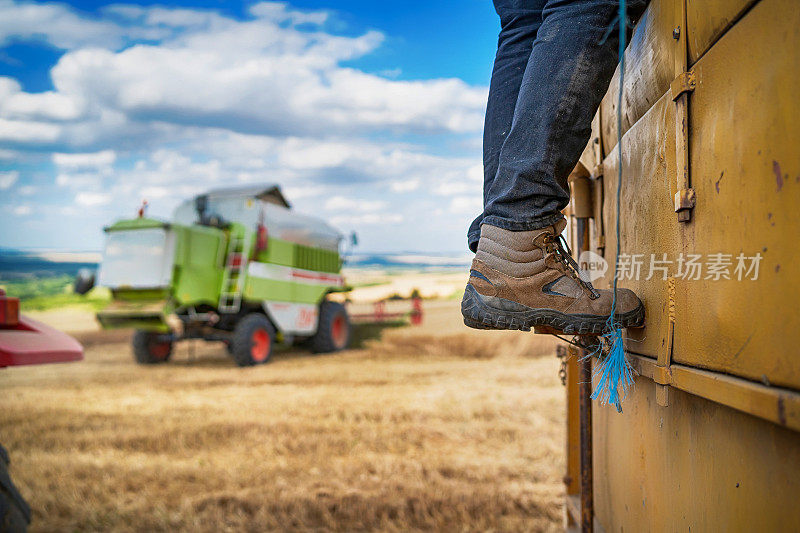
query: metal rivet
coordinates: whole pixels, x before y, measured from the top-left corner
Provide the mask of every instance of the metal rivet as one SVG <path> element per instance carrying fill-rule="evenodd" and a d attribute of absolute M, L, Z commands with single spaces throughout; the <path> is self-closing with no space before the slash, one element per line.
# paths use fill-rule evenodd
<path fill-rule="evenodd" d="M 678 26 L 673 29 L 672 35 L 675 40 L 678 40 L 680 37 L 680 26 Z"/>

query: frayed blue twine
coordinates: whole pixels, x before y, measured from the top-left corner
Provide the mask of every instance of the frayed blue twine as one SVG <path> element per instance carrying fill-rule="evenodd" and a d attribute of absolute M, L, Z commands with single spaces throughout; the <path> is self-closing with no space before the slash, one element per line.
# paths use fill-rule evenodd
<path fill-rule="evenodd" d="M 626 42 L 627 21 L 626 0 L 619 0 L 619 12 L 616 20 L 619 30 L 619 45 L 620 77 L 617 113 L 618 151 L 618 170 L 616 196 L 616 238 L 615 271 L 613 283 L 613 296 L 611 312 L 605 327 L 606 333 L 600 337 L 600 344 L 588 357 L 598 356 L 599 362 L 593 373 L 593 377 L 598 383 L 591 396 L 592 400 L 599 400 L 604 405 L 615 405 L 618 412 L 622 412 L 621 404 L 634 380 L 634 371 L 627 359 L 624 347 L 624 341 L 621 329 L 614 319 L 616 312 L 618 276 L 616 274 L 620 251 L 620 223 L 622 164 L 622 114 L 625 62 L 624 57 Z M 603 37 L 604 42 L 610 32 Z"/>
<path fill-rule="evenodd" d="M 599 361 L 593 372 L 593 379 L 597 380 L 597 385 L 591 396 L 592 400 L 599 400 L 604 405 L 614 405 L 619 413 L 623 412 L 621 404 L 627 395 L 628 389 L 634 382 L 634 371 L 627 359 L 624 347 L 624 342 L 621 329 L 616 328 L 601 337 L 601 343 L 590 356 L 598 356 Z M 604 347 L 608 347 L 608 351 L 603 356 Z"/>

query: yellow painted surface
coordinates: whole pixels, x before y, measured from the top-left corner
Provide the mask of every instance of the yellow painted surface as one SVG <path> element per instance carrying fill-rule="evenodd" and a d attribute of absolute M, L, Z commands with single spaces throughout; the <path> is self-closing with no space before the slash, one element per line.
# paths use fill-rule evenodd
<path fill-rule="evenodd" d="M 678 24 L 674 6 L 674 0 L 652 0 L 638 24 L 625 55 L 626 65 L 623 98 L 623 133 L 629 129 L 667 90 L 675 75 L 676 54 L 680 53 L 680 44 L 672 38 L 672 30 Z M 610 154 L 617 142 L 617 114 L 619 79 L 618 68 L 602 102 L 600 112 L 603 149 L 603 154 Z"/>
<path fill-rule="evenodd" d="M 623 253 L 638 254 L 649 259 L 651 253 L 659 257 L 665 252 L 671 255 L 684 248 L 679 236 L 680 226 L 673 209 L 672 196 L 675 191 L 674 105 L 669 94 L 665 94 L 623 137 L 623 175 L 621 231 Z M 618 286 L 633 289 L 646 305 L 646 328 L 628 331 L 628 350 L 655 358 L 667 348 L 668 316 L 667 280 L 662 280 L 662 273 L 656 273 L 648 280 L 650 272 L 643 264 L 637 280 L 620 280 Z M 604 185 L 603 222 L 606 232 L 605 258 L 610 263 L 609 271 L 603 280 L 595 284 L 606 289 L 611 286 L 614 267 L 616 207 L 616 187 L 618 171 L 618 156 L 615 150 L 604 161 Z"/>
<path fill-rule="evenodd" d="M 800 266 L 797 243 L 800 232 L 800 106 L 798 95 L 800 79 L 800 10 L 794 0 L 764 0 L 754 7 L 693 67 L 698 85 L 689 98 L 690 178 L 698 199 L 690 224 L 678 222 L 672 201 L 676 191 L 675 148 L 675 106 L 668 91 L 627 131 L 623 139 L 622 253 L 640 255 L 642 265 L 638 280 L 623 280 L 620 285 L 635 290 L 646 303 L 647 328 L 629 332 L 628 350 L 656 358 L 668 348 L 667 281 L 659 270 L 648 280 L 651 254 L 660 260 L 666 252 L 671 274 L 676 272 L 680 255 L 700 254 L 703 268 L 698 279 L 676 279 L 673 361 L 800 390 L 800 350 L 791 333 L 800 330 Z M 615 149 L 603 160 L 605 257 L 613 265 L 617 154 Z M 736 270 L 738 254 L 750 257 L 761 255 L 757 280 L 743 274 L 740 282 Z M 715 254 L 724 254 L 728 279 L 715 279 L 707 265 Z M 610 286 L 611 272 L 597 286 Z"/>
<path fill-rule="evenodd" d="M 745 10 L 754 4 L 757 0 L 686 0 L 687 8 L 688 52 L 690 64 L 694 64 L 711 46 L 737 19 Z"/>
<path fill-rule="evenodd" d="M 763 256 L 757 281 L 709 280 L 683 282 L 686 290 L 677 292 L 674 360 L 800 390 L 800 349 L 795 335 L 800 329 L 800 254 L 797 247 L 800 234 L 800 80 L 800 5 L 794 0 L 763 0 L 715 44 L 694 67 L 698 86 L 690 98 L 691 181 L 698 197 L 693 222 L 684 228 L 681 238 L 697 252 L 706 255 L 719 252 Z"/>
<path fill-rule="evenodd" d="M 629 361 L 638 375 L 652 380 L 656 388 L 659 405 L 669 406 L 669 391 L 674 388 L 682 391 L 726 406 L 793 430 L 800 432 L 800 392 L 762 384 L 720 373 L 674 363 L 665 368 L 660 361 L 644 356 L 629 354 Z"/>
<path fill-rule="evenodd" d="M 800 531 L 800 434 L 709 401 L 672 389 L 669 407 L 659 407 L 656 402 L 654 382 L 638 377 L 635 392 L 625 402 L 623 416 L 611 408 L 594 408 L 595 509 L 598 520 L 607 531 Z"/>
<path fill-rule="evenodd" d="M 697 87 L 688 95 L 689 177 L 697 198 L 690 223 L 679 222 L 672 203 L 677 187 L 675 103 L 669 90 L 681 58 L 681 43 L 672 39 L 671 29 L 681 17 L 682 0 L 655 0 L 650 6 L 625 57 L 636 67 L 626 70 L 624 132 L 621 163 L 616 151 L 617 74 L 593 124 L 592 137 L 601 137 L 603 177 L 597 183 L 593 245 L 614 266 L 617 171 L 623 171 L 622 253 L 640 254 L 643 262 L 638 280 L 622 280 L 620 286 L 634 289 L 646 303 L 647 328 L 626 331 L 626 347 L 646 369 L 625 402 L 623 415 L 594 403 L 594 500 L 598 522 L 608 531 L 800 531 L 800 402 L 800 349 L 795 338 L 800 328 L 800 103 L 800 3 L 792 0 L 685 0 L 688 29 L 682 28 Z M 701 254 L 704 266 L 699 280 L 676 278 L 672 285 L 657 272 L 648 280 L 650 255 L 661 256 L 675 262 L 681 254 Z M 757 280 L 736 280 L 736 255 L 762 256 Z M 707 279 L 710 253 L 730 254 L 729 279 Z M 589 168 L 600 159 L 589 146 L 580 161 Z M 575 422 L 570 418 L 567 435 L 572 447 L 578 444 Z M 655 380 L 672 386 L 662 387 L 659 407 Z M 611 273 L 595 285 L 610 287 Z M 670 316 L 674 317 L 674 336 L 670 336 Z"/>

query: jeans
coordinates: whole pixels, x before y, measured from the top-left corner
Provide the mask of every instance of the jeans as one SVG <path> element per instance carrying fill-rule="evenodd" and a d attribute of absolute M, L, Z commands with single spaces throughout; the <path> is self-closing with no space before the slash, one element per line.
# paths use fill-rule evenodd
<path fill-rule="evenodd" d="M 484 183 L 483 192 L 484 210 L 472 223 L 468 231 L 468 245 L 474 253 L 480 236 L 480 225 L 484 223 L 513 231 L 534 230 L 551 225 L 564 217 L 561 213 L 571 199 L 567 181 L 590 137 L 592 119 L 607 89 L 618 62 L 617 0 L 493 0 L 501 25 L 487 106 L 483 143 Z M 628 14 L 631 19 L 640 16 L 646 5 L 646 0 L 628 0 Z"/>

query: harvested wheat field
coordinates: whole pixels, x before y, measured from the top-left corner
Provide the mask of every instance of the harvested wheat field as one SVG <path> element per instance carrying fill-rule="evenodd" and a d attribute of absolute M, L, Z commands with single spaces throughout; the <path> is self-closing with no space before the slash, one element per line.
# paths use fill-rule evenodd
<path fill-rule="evenodd" d="M 517 531 L 556 530 L 561 524 L 564 424 L 564 393 L 557 376 L 558 365 L 552 340 L 524 333 L 471 331 L 460 325 L 457 301 L 429 302 L 424 326 L 385 329 L 380 336 L 346 352 L 319 357 L 296 348 L 278 353 L 270 364 L 247 369 L 236 368 L 220 344 L 199 344 L 191 359 L 187 345 L 179 346 L 172 362 L 156 367 L 135 366 L 124 334 L 81 333 L 87 355 L 82 363 L 5 369 L 0 374 L 4 408 L 0 414 L 0 436 L 12 459 L 12 474 L 34 510 L 33 531 L 133 531 L 380 530 Z"/>

